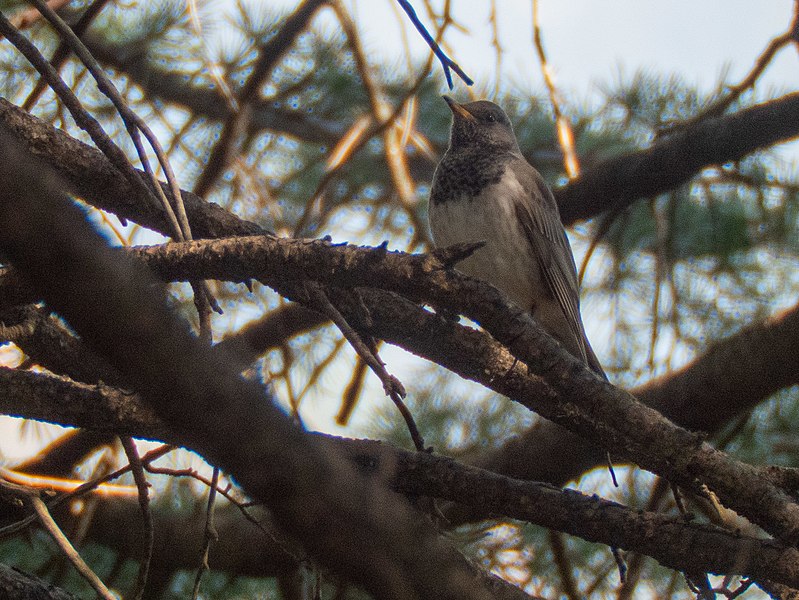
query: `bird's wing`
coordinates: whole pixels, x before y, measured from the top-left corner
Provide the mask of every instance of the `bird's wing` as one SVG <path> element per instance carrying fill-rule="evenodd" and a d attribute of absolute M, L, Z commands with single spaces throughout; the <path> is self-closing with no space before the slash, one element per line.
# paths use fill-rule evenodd
<path fill-rule="evenodd" d="M 583 358 L 592 370 L 606 378 L 603 370 L 587 339 L 580 314 L 579 289 L 576 266 L 568 239 L 562 224 L 556 202 L 552 193 L 539 173 L 521 157 L 516 157 L 508 165 L 524 191 L 523 199 L 515 205 L 517 216 L 534 250 L 545 281 L 551 293 L 560 306 L 583 353 Z"/>

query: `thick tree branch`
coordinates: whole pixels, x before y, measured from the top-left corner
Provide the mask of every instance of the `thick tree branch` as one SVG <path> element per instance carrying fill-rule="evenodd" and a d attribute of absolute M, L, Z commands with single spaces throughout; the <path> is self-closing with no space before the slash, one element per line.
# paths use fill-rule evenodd
<path fill-rule="evenodd" d="M 27 304 L 0 311 L 0 342 L 10 341 L 16 344 L 31 359 L 37 364 L 55 373 L 67 376 L 74 380 L 86 383 L 94 383 L 101 381 L 110 385 L 124 386 L 121 375 L 98 356 L 87 349 L 84 344 L 55 317 L 46 310 L 33 304 Z"/>
<path fill-rule="evenodd" d="M 592 217 L 609 209 L 627 206 L 636 200 L 661 194 L 686 182 L 706 167 L 737 160 L 749 154 L 799 136 L 799 93 L 794 93 L 727 115 L 701 121 L 656 142 L 648 148 L 610 159 L 582 173 L 580 177 L 555 192 L 563 222 L 569 224 Z"/>
<path fill-rule="evenodd" d="M 113 171 L 106 171 L 107 180 L 97 179 L 98 171 L 96 166 L 105 164 L 104 158 L 95 151 L 89 151 L 95 155 L 83 164 L 74 165 L 74 157 L 79 156 L 87 147 L 29 116 L 10 105 L 0 101 L 0 117 L 11 115 L 20 128 L 19 132 L 26 133 L 23 137 L 41 153 L 52 157 L 51 141 L 55 145 L 62 143 L 70 144 L 69 150 L 64 149 L 61 158 L 77 167 L 72 177 L 79 182 L 94 179 L 96 184 L 99 180 L 102 184 L 90 192 L 99 197 L 106 197 L 106 191 L 110 189 L 120 189 L 118 184 L 120 177 Z M 212 206 L 198 202 L 200 218 L 208 223 L 205 234 L 230 234 L 240 232 L 243 228 L 248 234 L 257 231 L 257 227 L 237 219 L 217 207 L 218 211 L 213 210 L 209 213 L 205 207 Z M 140 207 L 133 205 L 127 210 L 136 215 L 137 220 L 141 220 Z M 795 97 L 789 96 L 772 104 L 782 104 L 789 101 L 795 101 Z M 37 126 L 28 132 L 28 126 Z M 42 144 L 35 141 L 44 139 Z M 117 185 L 111 185 L 116 179 Z M 81 177 L 88 174 L 85 180 Z"/>
<path fill-rule="evenodd" d="M 163 212 L 140 202 L 126 181 L 100 151 L 79 141 L 0 98 L 0 122 L 29 152 L 49 165 L 70 185 L 70 189 L 88 203 L 117 215 L 123 219 L 128 219 L 170 237 L 172 230 Z M 208 203 L 190 192 L 183 190 L 181 192 L 194 237 L 198 239 L 264 233 L 264 229 L 253 223 L 238 218 L 214 203 Z M 169 193 L 166 183 L 161 183 L 165 190 Z"/>
<path fill-rule="evenodd" d="M 243 368 L 249 365 L 268 350 L 279 346 L 299 335 L 317 328 L 329 321 L 325 316 L 318 312 L 295 303 L 290 303 L 276 309 L 257 320 L 246 325 L 236 332 L 225 336 L 215 347 L 240 361 Z M 2 285 L 0 285 L 0 294 L 2 294 Z"/>
<path fill-rule="evenodd" d="M 796 381 L 797 372 L 793 353 L 788 350 L 796 336 L 797 309 L 762 324 L 758 324 L 720 344 L 706 356 L 677 374 L 668 376 L 639 390 L 642 401 L 657 408 L 685 427 L 711 432 L 716 430 L 731 418 L 750 408 L 775 391 Z M 522 437 L 510 440 L 500 452 L 476 460 L 480 466 L 519 478 L 547 481 L 560 484 L 599 464 L 600 456 L 596 449 L 551 423 L 542 423 Z M 247 270 L 245 257 L 231 270 L 228 260 L 211 251 L 203 251 L 183 261 L 183 272 L 177 272 L 168 258 L 161 258 L 160 274 L 168 279 L 194 276 L 194 271 L 187 270 L 191 262 L 216 261 L 218 265 L 214 276 L 232 278 L 256 274 Z M 301 328 L 320 322 L 321 316 L 295 306 L 283 310 L 299 314 Z M 420 340 L 401 339 L 400 343 L 411 351 L 420 352 Z M 164 247 L 143 251 L 153 256 L 163 255 Z M 230 240 L 211 244 L 235 247 L 240 241 Z M 382 336 L 391 341 L 397 341 L 396 333 L 381 332 Z M 529 456 L 548 456 L 549 460 L 537 461 L 527 460 Z M 253 263 L 268 262 L 256 255 L 248 257 Z M 758 369 L 746 368 L 752 360 L 758 360 Z M 472 373 L 485 370 L 485 365 L 472 366 Z M 171 245 L 168 250 L 177 255 L 181 254 L 177 246 Z M 408 331 L 425 331 L 405 323 Z M 256 247 L 260 242 L 255 239 L 244 241 Z M 267 319 L 268 330 L 272 330 L 272 319 Z M 445 336 L 440 342 L 454 344 Z M 461 363 L 465 363 L 467 355 L 461 354 Z M 449 515 L 457 521 L 464 516 Z M 202 270 L 203 276 L 210 274 L 207 270 Z"/>
<path fill-rule="evenodd" d="M 238 377 L 233 368 L 219 360 L 166 310 L 162 293 L 154 293 L 146 273 L 107 247 L 63 193 L 61 182 L 19 149 L 13 138 L 4 132 L 0 148 L 0 245 L 5 255 L 51 306 L 64 316 L 88 344 L 141 389 L 155 411 L 177 431 L 181 440 L 233 475 L 252 496 L 267 503 L 280 525 L 296 537 L 322 564 L 386 598 L 490 598 L 462 559 L 441 544 L 433 531 L 388 491 L 359 477 L 337 457 L 325 452 L 264 397 L 263 389 Z M 379 512 L 365 508 L 379 506 Z"/>
<path fill-rule="evenodd" d="M 469 377 L 524 404 L 536 412 L 678 484 L 691 488 L 699 478 L 719 495 L 724 503 L 780 537 L 799 537 L 799 506 L 769 483 L 760 480 L 753 468 L 733 460 L 702 442 L 701 438 L 677 427 L 653 410 L 644 407 L 626 392 L 594 377 L 580 362 L 569 355 L 523 311 L 509 304 L 495 288 L 446 269 L 433 255 L 413 255 L 306 240 L 283 240 L 266 236 L 165 245 L 133 251 L 160 276 L 181 279 L 200 275 L 205 278 L 230 277 L 233 281 L 257 277 L 290 298 L 308 302 L 296 282 L 311 279 L 334 287 L 375 286 L 466 315 L 480 324 L 542 378 L 536 394 L 520 397 L 512 372 L 505 375 L 502 383 L 493 381 L 484 373 Z M 359 311 L 354 307 L 348 319 L 358 319 Z M 435 361 L 450 368 L 449 361 Z"/>
<path fill-rule="evenodd" d="M 33 598 L 40 600 L 76 600 L 77 597 L 61 589 L 22 571 L 0 564 L 0 596 L 7 600 L 29 600 Z"/>
<path fill-rule="evenodd" d="M 750 410 L 779 390 L 799 383 L 799 358 L 794 350 L 795 340 L 799 338 L 799 304 L 788 311 L 747 327 L 738 333 L 717 343 L 705 354 L 676 372 L 667 374 L 631 391 L 639 400 L 657 410 L 676 423 L 690 430 L 714 434 L 736 417 Z M 544 481 L 562 485 L 592 468 L 604 463 L 604 454 L 552 422 L 541 422 L 522 435 L 509 440 L 499 450 L 473 457 L 476 465 L 517 478 Z M 458 521 L 467 516 L 447 514 L 449 518 Z M 546 460 L 529 460 L 534 456 L 544 456 Z"/>
<path fill-rule="evenodd" d="M 776 581 L 793 586 L 799 585 L 799 551 L 768 540 L 762 540 L 656 513 L 633 510 L 599 498 L 534 482 L 524 482 L 460 464 L 450 458 L 401 450 L 379 442 L 318 436 L 329 450 L 346 456 L 363 474 L 389 483 L 396 491 L 414 496 L 425 495 L 453 501 L 475 510 L 501 517 L 517 519 L 576 535 L 587 540 L 647 554 L 666 566 L 680 570 L 696 569 L 721 574 L 737 574 Z M 127 407 L 119 406 L 104 388 L 95 388 L 64 382 L 77 388 L 73 393 L 67 389 L 55 390 L 46 382 L 37 393 L 50 408 L 39 411 L 30 408 L 22 395 L 1 395 L 2 412 L 37 418 L 42 415 L 61 424 L 107 429 L 110 424 L 140 436 L 168 442 L 176 441 L 168 427 L 157 419 L 141 418 L 149 412 L 139 396 L 129 396 Z M 276 563 L 247 567 L 221 557 L 217 567 L 253 576 L 274 574 L 274 569 L 288 569 L 291 562 L 278 549 L 272 553 Z M 236 511 L 224 512 L 222 527 L 236 529 L 235 543 L 269 548 L 269 539 L 244 523 L 236 525 Z M 123 507 L 117 498 L 100 505 L 97 519 L 118 523 L 131 522 L 138 518 L 136 504 L 132 500 Z M 129 527 L 132 537 L 114 539 L 118 532 L 102 534 L 106 527 L 99 523 L 94 540 L 121 550 L 138 546 L 138 527 Z M 56 379 L 49 375 L 22 373 L 8 369 L 0 369 L 0 389 L 14 388 L 14 380 L 30 381 Z M 157 531 L 191 530 L 200 539 L 202 524 L 192 517 L 193 529 L 185 521 L 181 526 L 172 515 L 159 514 Z M 195 555 L 169 559 L 168 541 L 156 549 L 156 564 L 178 568 L 191 566 Z M 79 408 L 84 414 L 77 422 L 75 409 L 69 405 L 88 391 Z"/>

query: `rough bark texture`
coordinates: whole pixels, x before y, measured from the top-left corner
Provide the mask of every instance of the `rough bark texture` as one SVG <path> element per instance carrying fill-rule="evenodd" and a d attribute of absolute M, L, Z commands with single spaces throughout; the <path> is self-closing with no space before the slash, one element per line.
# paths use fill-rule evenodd
<path fill-rule="evenodd" d="M 65 591 L 17 569 L 0 564 L 0 597 L 6 600 L 76 600 L 77 597 Z"/>
<path fill-rule="evenodd" d="M 576 535 L 583 539 L 649 555 L 665 566 L 681 570 L 695 569 L 715 573 L 730 573 L 776 581 L 793 586 L 799 586 L 799 553 L 795 548 L 725 530 L 715 526 L 688 522 L 681 518 L 627 508 L 613 502 L 540 483 L 520 481 L 464 465 L 446 457 L 405 451 L 375 441 L 316 436 L 328 451 L 343 455 L 364 475 L 390 485 L 395 490 L 412 497 L 429 496 L 454 502 L 483 515 L 517 519 Z M 253 576 L 270 576 L 289 571 L 297 565 L 292 556 L 260 529 L 242 518 L 237 509 L 230 506 L 219 509 L 216 526 L 220 534 L 220 545 L 215 545 L 211 556 L 213 568 Z M 99 388 L 94 391 L 93 403 L 101 409 L 79 423 L 72 422 L 74 415 L 63 395 L 53 394 L 49 411 L 60 424 L 104 428 L 110 413 L 120 430 L 142 437 L 172 441 L 174 435 L 165 424 L 141 417 L 148 412 L 141 398 L 131 395 L 128 407 L 118 406 Z M 203 514 L 188 511 L 182 515 L 155 507 L 157 537 L 153 564 L 160 568 L 190 568 L 196 560 L 195 548 L 201 543 Z M 124 523 L 138 523 L 139 515 L 136 500 L 114 499 L 107 501 L 100 500 L 89 533 L 94 540 L 122 551 L 140 546 L 142 532 L 137 526 L 119 527 Z M 1 410 L 30 418 L 37 417 L 21 397 L 4 397 Z M 250 512 L 271 532 L 275 524 L 259 507 Z M 178 531 L 184 542 L 179 549 L 170 547 Z M 22 375 L 10 370 L 8 375 L 13 378 Z M 41 473 L 41 464 L 34 468 Z"/>
<path fill-rule="evenodd" d="M 10 136 L 4 133 L 0 147 L 0 180 L 8 183 L 0 189 L 0 248 L 36 292 L 66 319 L 91 347 L 140 389 L 154 411 L 173 428 L 179 440 L 234 476 L 244 489 L 270 507 L 277 522 L 323 564 L 385 598 L 488 598 L 492 596 L 480 582 L 480 575 L 458 555 L 440 542 L 430 525 L 421 520 L 400 497 L 358 475 L 340 458 L 325 452 L 274 406 L 259 386 L 239 378 L 237 372 L 196 339 L 165 307 L 164 296 L 145 270 L 107 246 L 76 207 L 63 195 L 61 182 L 40 163 L 22 151 Z"/>

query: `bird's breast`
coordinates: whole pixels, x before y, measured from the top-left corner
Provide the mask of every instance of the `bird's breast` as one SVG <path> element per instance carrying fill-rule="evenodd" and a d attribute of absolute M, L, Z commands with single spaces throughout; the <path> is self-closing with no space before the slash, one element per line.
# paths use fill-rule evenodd
<path fill-rule="evenodd" d="M 485 240 L 486 245 L 478 250 L 470 257 L 456 265 L 456 269 L 468 275 L 487 281 L 502 291 L 521 308 L 531 311 L 537 291 L 544 289 L 541 273 L 530 243 L 517 217 L 516 204 L 524 198 L 525 191 L 510 171 L 506 171 L 498 183 L 487 186 L 477 195 L 460 194 L 443 202 L 431 203 L 429 218 L 434 241 L 437 247 L 445 247 L 458 243 Z"/>

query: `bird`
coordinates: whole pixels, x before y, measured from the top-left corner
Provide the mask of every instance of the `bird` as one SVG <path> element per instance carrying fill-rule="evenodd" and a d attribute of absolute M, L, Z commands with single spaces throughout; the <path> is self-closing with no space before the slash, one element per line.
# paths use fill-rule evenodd
<path fill-rule="evenodd" d="M 457 265 L 456 269 L 464 274 L 486 281 L 500 290 L 519 307 L 529 312 L 538 323 L 567 350 L 603 379 L 607 377 L 587 338 L 581 316 L 578 279 L 574 258 L 553 193 L 540 174 L 523 156 L 509 118 L 500 106 L 486 99 L 460 104 L 448 96 L 443 96 L 452 113 L 449 145 L 435 171 L 430 193 L 429 219 L 434 245 L 441 248 L 464 242 L 486 241 L 485 245 Z"/>

